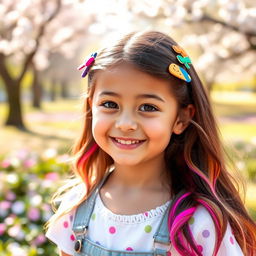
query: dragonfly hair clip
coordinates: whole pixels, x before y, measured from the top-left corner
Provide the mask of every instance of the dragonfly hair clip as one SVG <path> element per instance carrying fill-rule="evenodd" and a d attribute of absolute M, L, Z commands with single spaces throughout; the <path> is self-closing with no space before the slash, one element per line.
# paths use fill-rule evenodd
<path fill-rule="evenodd" d="M 81 76 L 84 78 L 86 76 L 94 62 L 97 55 L 97 52 L 94 52 L 94 54 L 93 52 L 89 58 L 85 60 L 85 62 L 78 67 L 78 71 L 79 70 L 85 69 L 84 70 Z"/>

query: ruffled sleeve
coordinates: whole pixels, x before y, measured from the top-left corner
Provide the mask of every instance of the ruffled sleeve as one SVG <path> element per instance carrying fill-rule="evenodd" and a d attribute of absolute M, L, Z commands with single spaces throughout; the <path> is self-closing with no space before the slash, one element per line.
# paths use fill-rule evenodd
<path fill-rule="evenodd" d="M 208 211 L 203 207 L 199 206 L 193 216 L 190 220 L 189 223 L 192 233 L 200 251 L 201 251 L 204 256 L 213 256 L 214 247 L 216 239 L 216 235 L 215 226 L 212 218 Z M 232 232 L 230 225 L 228 224 L 225 234 L 220 246 L 217 256 L 225 256 L 229 255 L 236 256 L 242 256 L 244 255 Z"/>
<path fill-rule="evenodd" d="M 60 250 L 68 254 L 73 255 L 74 253 L 75 236 L 72 230 L 73 222 L 75 215 L 75 210 L 73 210 L 57 219 L 54 223 L 52 223 L 46 233 L 46 237 L 50 240 L 57 245 Z M 77 188 L 76 188 L 67 193 L 63 199 L 59 207 L 59 211 L 67 207 L 68 206 L 73 204 L 74 200 L 79 196 L 79 192 Z"/>

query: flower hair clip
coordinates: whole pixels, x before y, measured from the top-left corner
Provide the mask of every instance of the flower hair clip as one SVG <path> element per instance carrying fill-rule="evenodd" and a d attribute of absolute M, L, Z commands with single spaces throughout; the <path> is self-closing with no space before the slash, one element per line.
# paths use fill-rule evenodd
<path fill-rule="evenodd" d="M 97 52 L 94 53 L 93 52 L 89 58 L 85 60 L 85 62 L 78 67 L 78 70 L 81 70 L 85 68 L 85 69 L 82 74 L 81 76 L 84 78 L 86 76 L 94 62 L 97 55 Z"/>
<path fill-rule="evenodd" d="M 176 77 L 187 82 L 191 82 L 191 78 L 187 71 L 183 68 L 176 64 L 172 63 L 169 66 L 169 72 Z M 173 45 L 172 48 L 178 55 L 176 56 L 178 60 L 181 64 L 184 64 L 187 69 L 191 69 L 190 68 L 189 64 L 193 64 L 192 63 L 187 53 L 181 47 L 177 45 Z"/>

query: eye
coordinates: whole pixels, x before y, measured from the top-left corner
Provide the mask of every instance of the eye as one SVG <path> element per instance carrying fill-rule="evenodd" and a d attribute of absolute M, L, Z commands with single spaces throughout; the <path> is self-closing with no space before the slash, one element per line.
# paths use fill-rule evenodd
<path fill-rule="evenodd" d="M 158 108 L 152 105 L 148 104 L 143 104 L 140 108 L 141 111 L 146 112 L 153 112 L 158 111 Z"/>
<path fill-rule="evenodd" d="M 104 106 L 103 107 L 111 109 L 118 108 L 118 106 L 115 102 L 111 101 L 108 101 L 101 103 L 100 106 Z"/>

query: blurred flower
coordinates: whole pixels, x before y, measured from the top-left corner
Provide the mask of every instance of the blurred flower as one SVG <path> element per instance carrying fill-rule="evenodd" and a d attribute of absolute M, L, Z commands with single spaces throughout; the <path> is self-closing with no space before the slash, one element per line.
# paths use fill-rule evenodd
<path fill-rule="evenodd" d="M 36 208 L 30 208 L 28 211 L 28 217 L 31 221 L 35 221 L 39 220 L 40 216 L 40 211 Z"/>
<path fill-rule="evenodd" d="M 16 199 L 16 197 L 15 193 L 11 192 L 13 191 L 8 191 L 6 194 L 5 198 L 8 200 L 12 201 Z"/>
<path fill-rule="evenodd" d="M 48 180 L 55 181 L 59 179 L 59 177 L 58 173 L 53 172 L 49 172 L 51 173 L 47 173 L 45 176 L 45 179 Z"/>
<path fill-rule="evenodd" d="M 7 247 L 8 251 L 12 253 L 10 254 L 13 256 L 26 256 L 28 255 L 25 249 L 20 246 L 21 245 L 15 242 L 14 243 L 10 243 Z"/>
<path fill-rule="evenodd" d="M 57 153 L 55 149 L 49 149 L 42 155 L 38 155 L 34 153 L 24 150 L 12 152 L 0 162 L 0 235 L 4 242 L 0 247 L 0 254 L 5 253 L 12 256 L 43 255 L 58 255 L 52 244 L 47 243 L 42 228 L 44 223 L 49 220 L 53 213 L 49 204 L 50 197 L 56 188 L 56 183 L 60 178 L 61 175 L 65 174 L 69 164 L 64 162 L 69 156 L 63 155 L 58 158 Z M 25 167 L 28 170 L 24 171 Z"/>
<path fill-rule="evenodd" d="M 13 237 L 17 238 L 18 235 L 21 230 L 21 229 L 20 225 L 17 225 L 17 224 L 9 228 L 8 233 L 11 237 Z"/>
<path fill-rule="evenodd" d="M 43 244 L 45 241 L 46 243 L 46 238 L 43 234 L 39 234 L 34 241 L 34 244 L 37 246 Z"/>
<path fill-rule="evenodd" d="M 22 150 L 18 150 L 16 153 L 16 155 L 19 159 L 24 160 L 28 157 L 29 153 L 28 150 L 24 149 L 20 149 Z"/>
<path fill-rule="evenodd" d="M 31 199 L 30 203 L 31 201 L 31 205 L 35 206 L 39 206 L 42 202 L 42 196 L 38 195 L 34 195 Z"/>
<path fill-rule="evenodd" d="M 36 161 L 36 160 L 32 158 L 25 160 L 23 164 L 24 164 L 24 167 L 29 168 L 33 167 L 34 165 L 35 167 Z"/>
<path fill-rule="evenodd" d="M 16 215 L 12 214 L 10 215 L 6 218 L 4 220 L 5 224 L 9 226 L 12 225 L 13 225 Z"/>
<path fill-rule="evenodd" d="M 53 148 L 52 148 L 45 150 L 43 153 L 42 158 L 46 160 L 47 159 L 54 158 L 57 154 L 57 150 Z"/>
<path fill-rule="evenodd" d="M 11 164 L 11 162 L 7 159 L 6 159 L 2 161 L 1 166 L 4 168 L 8 168 Z"/>
<path fill-rule="evenodd" d="M 6 181 L 11 184 L 16 184 L 18 182 L 18 178 L 17 174 L 11 173 L 13 174 L 8 174 L 6 178 Z"/>
<path fill-rule="evenodd" d="M 0 208 L 0 217 L 4 218 L 5 217 L 8 215 L 8 210 L 5 210 Z"/>
<path fill-rule="evenodd" d="M 20 166 L 21 161 L 19 161 L 21 160 L 16 157 L 14 157 L 9 160 L 11 160 L 11 164 L 12 166 L 18 168 L 16 167 Z"/>
<path fill-rule="evenodd" d="M 11 202 L 7 201 L 4 201 L 0 202 L 0 209 L 3 210 L 8 210 L 11 206 Z"/>
<path fill-rule="evenodd" d="M 7 201 L 3 201 L 1 202 L 0 203 L 0 217 L 4 217 L 8 215 L 8 211 L 11 206 L 11 202 Z"/>
<path fill-rule="evenodd" d="M 0 236 L 3 235 L 6 229 L 6 224 L 4 223 L 0 223 Z"/>
<path fill-rule="evenodd" d="M 18 215 L 23 213 L 25 209 L 25 204 L 21 201 L 17 201 L 13 203 L 12 208 L 12 212 Z"/>
<path fill-rule="evenodd" d="M 66 162 L 70 161 L 70 156 L 68 154 L 64 154 L 57 157 L 57 162 L 60 163 L 68 163 Z"/>

